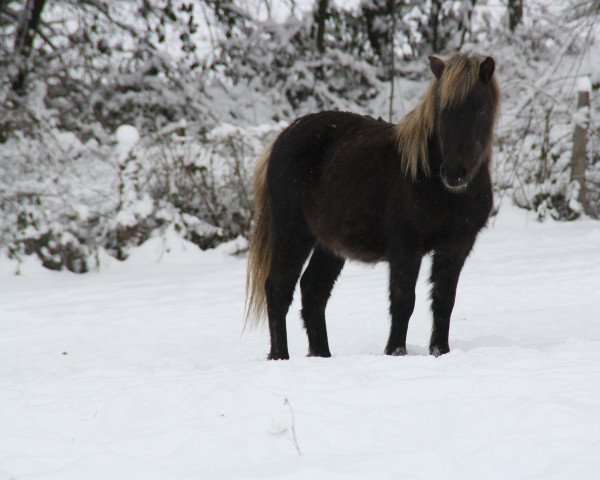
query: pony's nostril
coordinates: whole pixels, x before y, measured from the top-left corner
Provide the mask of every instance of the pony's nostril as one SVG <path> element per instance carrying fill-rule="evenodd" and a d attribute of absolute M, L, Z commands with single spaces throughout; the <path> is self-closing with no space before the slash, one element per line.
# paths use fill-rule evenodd
<path fill-rule="evenodd" d="M 462 183 L 467 177 L 467 172 L 466 168 L 462 167 L 453 166 L 447 167 L 442 165 L 440 168 L 440 176 L 447 181 L 454 184 Z"/>
<path fill-rule="evenodd" d="M 459 165 L 440 165 L 440 176 L 443 183 L 448 187 L 452 189 L 455 188 L 463 188 L 467 183 L 468 173 L 467 168 Z"/>

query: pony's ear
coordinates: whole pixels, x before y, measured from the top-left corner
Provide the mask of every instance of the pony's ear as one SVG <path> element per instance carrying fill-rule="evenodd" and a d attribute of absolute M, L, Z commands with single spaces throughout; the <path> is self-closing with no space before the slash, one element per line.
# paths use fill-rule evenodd
<path fill-rule="evenodd" d="M 488 56 L 481 64 L 479 68 L 479 77 L 485 84 L 489 81 L 493 74 L 495 69 L 495 62 L 493 58 Z"/>
<path fill-rule="evenodd" d="M 428 58 L 430 63 L 430 66 L 431 70 L 437 79 L 440 79 L 442 74 L 445 67 L 445 65 L 444 61 L 437 57 L 433 56 L 429 56 Z"/>

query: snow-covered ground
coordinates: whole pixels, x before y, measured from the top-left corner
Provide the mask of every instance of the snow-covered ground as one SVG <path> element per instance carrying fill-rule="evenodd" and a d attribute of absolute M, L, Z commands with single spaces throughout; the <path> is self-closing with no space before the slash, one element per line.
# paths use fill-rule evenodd
<path fill-rule="evenodd" d="M 170 236 L 148 242 L 123 263 L 113 262 L 98 273 L 82 275 L 44 271 L 31 261 L 14 277 L 14 264 L 0 264 L 0 479 L 288 479 L 592 479 L 600 473 L 600 222 L 538 223 L 507 207 L 479 240 L 462 276 L 451 331 L 451 353 L 437 359 L 426 355 L 430 327 L 425 262 L 417 292 L 417 306 L 409 328 L 409 357 L 389 357 L 382 355 L 388 331 L 386 266 L 346 265 L 327 310 L 332 359 L 305 358 L 307 344 L 294 301 L 288 320 L 291 361 L 267 363 L 268 337 L 266 330 L 242 333 L 245 259 L 229 255 L 233 244 L 206 253 Z"/>

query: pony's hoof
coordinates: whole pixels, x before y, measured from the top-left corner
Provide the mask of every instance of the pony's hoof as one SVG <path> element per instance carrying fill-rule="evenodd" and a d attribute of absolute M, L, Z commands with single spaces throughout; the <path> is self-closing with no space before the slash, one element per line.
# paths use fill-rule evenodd
<path fill-rule="evenodd" d="M 309 350 L 307 357 L 316 357 L 329 358 L 331 357 L 331 353 L 327 350 L 321 351 L 317 351 Z"/>
<path fill-rule="evenodd" d="M 391 350 L 386 350 L 386 354 L 392 356 L 406 356 L 407 352 L 406 347 L 396 347 L 395 349 Z"/>
<path fill-rule="evenodd" d="M 437 358 L 438 357 L 442 355 L 450 352 L 450 349 L 448 345 L 441 346 L 433 345 L 435 346 L 430 346 L 430 354 Z"/>
<path fill-rule="evenodd" d="M 289 360 L 289 354 L 285 353 L 275 353 L 271 352 L 267 357 L 267 360 Z"/>

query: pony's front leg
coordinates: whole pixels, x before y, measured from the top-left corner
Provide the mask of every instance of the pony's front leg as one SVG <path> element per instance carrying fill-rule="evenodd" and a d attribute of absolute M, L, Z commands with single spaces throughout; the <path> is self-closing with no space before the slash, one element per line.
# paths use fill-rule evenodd
<path fill-rule="evenodd" d="M 389 259 L 390 267 L 389 291 L 390 297 L 391 329 L 385 352 L 388 355 L 406 355 L 406 339 L 409 320 L 413 312 L 415 303 L 415 288 L 421 262 L 422 256 L 414 251 L 407 254 L 395 255 Z"/>
<path fill-rule="evenodd" d="M 449 338 L 450 318 L 454 306 L 457 286 L 461 270 L 473 244 L 474 239 L 461 245 L 449 246 L 439 249 L 434 252 L 430 278 L 432 283 L 431 298 L 431 305 L 433 316 L 433 324 L 429 350 L 431 355 L 438 356 L 449 352 Z"/>

